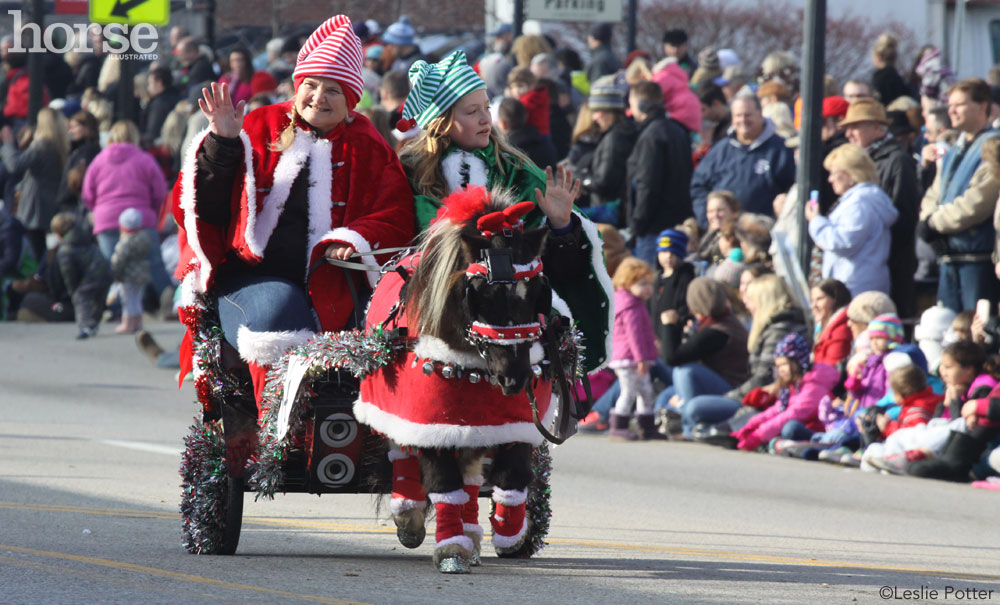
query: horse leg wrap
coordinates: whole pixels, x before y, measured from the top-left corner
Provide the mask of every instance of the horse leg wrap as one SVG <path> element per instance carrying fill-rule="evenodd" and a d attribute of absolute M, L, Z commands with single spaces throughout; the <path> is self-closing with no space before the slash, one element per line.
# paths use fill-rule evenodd
<path fill-rule="evenodd" d="M 524 539 L 527 529 L 526 508 L 527 490 L 506 490 L 494 487 L 493 494 L 493 499 L 496 504 L 494 514 L 489 518 L 494 531 L 493 542 L 495 549 L 499 552 L 516 549 Z"/>
<path fill-rule="evenodd" d="M 258 405 L 258 414 L 263 415 L 263 409 L 260 404 L 266 383 L 267 374 L 271 367 L 253 362 L 248 362 L 248 366 L 254 390 L 254 398 Z"/>
<path fill-rule="evenodd" d="M 464 547 L 471 553 L 472 549 L 471 540 L 465 536 L 462 520 L 462 510 L 468 499 L 467 493 L 463 490 L 457 490 L 453 492 L 429 494 L 430 500 L 435 505 L 436 519 L 436 548 L 448 544 L 458 544 Z"/>
<path fill-rule="evenodd" d="M 462 516 L 464 534 L 473 541 L 473 565 L 478 565 L 483 534 L 483 529 L 479 522 L 479 493 L 484 480 L 481 474 L 474 476 L 464 476 L 465 483 L 464 490 L 470 500 L 463 505 Z"/>
<path fill-rule="evenodd" d="M 420 463 L 418 457 L 406 454 L 400 450 L 394 449 L 389 452 L 389 458 L 392 463 L 392 471 L 393 475 L 392 488 L 391 512 L 395 515 L 412 509 L 425 507 L 426 496 L 421 481 Z"/>

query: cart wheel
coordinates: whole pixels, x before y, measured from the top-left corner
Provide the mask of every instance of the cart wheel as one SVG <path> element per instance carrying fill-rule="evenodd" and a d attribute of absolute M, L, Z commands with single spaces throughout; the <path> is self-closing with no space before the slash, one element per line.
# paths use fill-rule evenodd
<path fill-rule="evenodd" d="M 185 449 L 180 470 L 182 481 L 182 496 L 181 505 L 183 545 L 191 554 L 233 555 L 238 545 L 242 520 L 244 492 L 244 479 L 229 476 L 225 460 L 225 446 L 221 426 L 217 420 L 204 423 L 196 421 L 185 441 Z"/>
<path fill-rule="evenodd" d="M 552 466 L 551 454 L 546 442 L 532 450 L 532 465 L 536 479 L 527 487 L 526 513 L 528 524 L 525 538 L 520 548 L 514 551 L 497 555 L 501 558 L 530 558 L 539 552 L 546 544 L 545 539 L 549 531 L 551 516 L 550 500 L 551 494 L 550 478 Z M 495 511 L 495 504 L 491 498 L 491 513 Z"/>

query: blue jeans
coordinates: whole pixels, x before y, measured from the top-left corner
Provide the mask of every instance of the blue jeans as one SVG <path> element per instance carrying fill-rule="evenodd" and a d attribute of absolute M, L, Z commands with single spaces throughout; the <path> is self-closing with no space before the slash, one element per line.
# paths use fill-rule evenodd
<path fill-rule="evenodd" d="M 700 363 L 690 363 L 674 368 L 672 376 L 673 384 L 679 397 L 686 402 L 700 395 L 721 395 L 731 390 L 734 387 L 713 370 Z"/>
<path fill-rule="evenodd" d="M 649 264 L 656 272 L 659 267 L 657 257 L 658 256 L 657 249 L 658 234 L 651 234 L 649 235 L 639 235 L 635 236 L 635 256 Z"/>
<path fill-rule="evenodd" d="M 683 434 L 687 437 L 691 437 L 691 428 L 698 424 L 714 424 L 730 419 L 742 406 L 742 402 L 717 395 L 700 395 L 684 402 L 680 410 L 682 417 Z"/>
<path fill-rule="evenodd" d="M 317 330 L 316 323 L 307 293 L 302 286 L 280 278 L 243 275 L 236 275 L 223 280 L 217 288 L 219 321 L 226 340 L 236 348 L 239 327 L 244 326 L 255 332 Z"/>
<path fill-rule="evenodd" d="M 780 435 L 781 438 L 794 440 L 795 441 L 809 441 L 813 435 L 813 431 L 809 430 L 801 421 L 795 420 L 789 420 L 782 428 Z"/>
<path fill-rule="evenodd" d="M 591 410 L 598 412 L 601 419 L 606 421 L 610 411 L 614 406 L 620 394 L 621 390 L 619 383 L 616 381 L 610 386 L 608 390 L 596 400 Z M 664 392 L 670 391 L 671 379 L 671 370 L 662 360 L 658 360 L 650 369 L 651 378 L 659 380 L 669 387 Z M 656 399 L 657 404 L 654 409 L 659 407 L 659 398 Z"/>
<path fill-rule="evenodd" d="M 160 246 L 160 237 L 154 228 L 144 228 L 143 230 L 148 234 L 153 244 L 151 248 L 149 258 L 151 269 L 151 285 L 157 297 L 161 294 L 166 287 L 172 283 L 163 261 Z M 96 233 L 96 240 L 101 253 L 109 262 L 120 236 L 119 229 L 110 229 Z"/>
<path fill-rule="evenodd" d="M 993 265 L 986 262 L 976 263 L 941 263 L 940 268 L 938 292 L 938 300 L 947 307 L 958 313 L 964 310 L 975 310 L 977 301 L 981 299 L 997 300 L 998 284 Z"/>

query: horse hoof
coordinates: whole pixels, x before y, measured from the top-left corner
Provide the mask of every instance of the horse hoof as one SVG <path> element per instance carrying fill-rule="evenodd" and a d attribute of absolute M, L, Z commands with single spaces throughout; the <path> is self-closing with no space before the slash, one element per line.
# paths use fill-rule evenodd
<path fill-rule="evenodd" d="M 397 536 L 400 543 L 405 547 L 411 549 L 418 548 L 424 541 L 426 534 L 426 529 L 422 527 L 416 532 L 407 530 L 402 527 L 397 527 Z"/>
<path fill-rule="evenodd" d="M 478 550 L 472 552 L 472 555 L 470 559 L 470 565 L 474 567 L 481 566 L 481 558 L 480 554 Z"/>
<path fill-rule="evenodd" d="M 421 508 L 414 508 L 392 516 L 397 527 L 397 536 L 400 543 L 407 548 L 414 549 L 420 546 L 424 540 L 426 535 L 426 529 L 424 525 L 425 519 L 425 511 Z"/>
<path fill-rule="evenodd" d="M 440 560 L 437 564 L 438 568 L 441 573 L 452 574 L 467 574 L 471 572 L 471 560 L 460 555 L 451 555 Z"/>

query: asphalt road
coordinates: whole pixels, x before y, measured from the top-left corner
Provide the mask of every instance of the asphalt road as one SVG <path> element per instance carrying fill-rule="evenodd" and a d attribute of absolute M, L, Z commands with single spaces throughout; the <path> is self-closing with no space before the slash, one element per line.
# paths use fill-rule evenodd
<path fill-rule="evenodd" d="M 549 546 L 532 560 L 498 560 L 487 552 L 483 566 L 466 576 L 442 576 L 430 564 L 431 540 L 412 552 L 398 545 L 391 520 L 378 517 L 372 496 L 279 496 L 275 501 L 247 502 L 240 546 L 235 557 L 188 555 L 180 543 L 178 463 L 183 438 L 197 409 L 190 382 L 178 391 L 171 372 L 157 369 L 139 353 L 130 337 L 112 335 L 108 325 L 96 339 L 77 343 L 73 326 L 0 324 L 0 603 L 105 603 L 331 602 L 404 603 L 769 603 L 1000 602 L 1000 494 L 946 483 L 864 473 L 836 467 L 682 443 L 612 443 L 601 437 L 579 435 L 554 451 L 553 516 Z M 178 343 L 182 332 L 177 324 L 153 324 L 152 330 L 165 346 Z"/>

